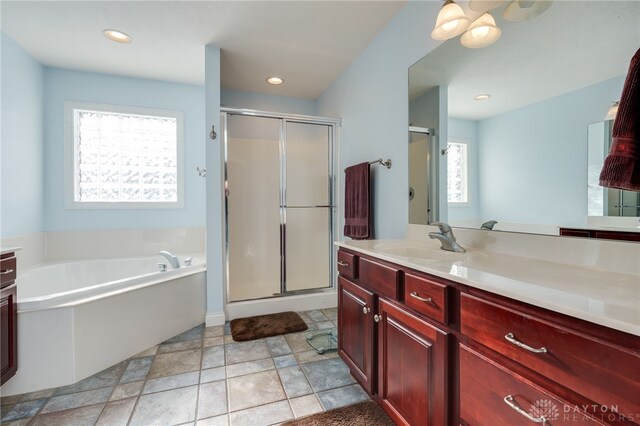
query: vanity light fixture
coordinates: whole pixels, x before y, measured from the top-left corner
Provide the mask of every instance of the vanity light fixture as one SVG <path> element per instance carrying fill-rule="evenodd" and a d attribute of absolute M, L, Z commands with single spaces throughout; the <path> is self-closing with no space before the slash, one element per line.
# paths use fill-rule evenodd
<path fill-rule="evenodd" d="M 492 15 L 488 13 L 485 13 L 471 24 L 466 32 L 461 36 L 461 44 L 468 48 L 481 48 L 486 47 L 496 42 L 500 38 L 502 31 L 498 28 Z"/>
<path fill-rule="evenodd" d="M 446 40 L 454 37 L 464 32 L 470 26 L 470 19 L 465 14 L 462 8 L 452 0 L 446 0 L 438 15 L 435 27 L 431 34 L 431 37 L 436 40 Z"/>
<path fill-rule="evenodd" d="M 512 0 L 503 12 L 503 16 L 507 21 L 516 22 L 521 22 L 532 19 L 540 15 L 544 12 L 551 6 L 552 0 Z"/>
<path fill-rule="evenodd" d="M 475 12 L 486 12 L 471 23 L 469 19 L 462 8 L 452 0 L 446 0 L 437 17 L 436 24 L 430 36 L 436 40 L 447 40 L 463 33 L 461 40 L 462 45 L 469 48 L 480 48 L 488 46 L 496 42 L 500 37 L 502 32 L 497 26 L 494 18 L 487 11 L 502 6 L 506 0 L 470 0 L 468 7 L 472 16 L 476 16 Z M 510 0 L 503 13 L 505 20 L 513 22 L 521 22 L 535 18 L 546 11 L 551 5 L 554 0 Z"/>
<path fill-rule="evenodd" d="M 127 34 L 121 31 L 113 29 L 104 29 L 103 32 L 104 36 L 113 41 L 124 44 L 132 42 L 132 38 Z"/>
<path fill-rule="evenodd" d="M 479 101 L 481 101 L 489 99 L 492 96 L 489 94 L 481 94 L 474 96 L 474 100 Z"/>
<path fill-rule="evenodd" d="M 618 110 L 620 102 L 618 101 L 614 101 L 616 102 L 613 102 L 606 115 L 604 120 L 606 121 L 611 120 L 615 120 Z"/>
<path fill-rule="evenodd" d="M 282 78 L 273 76 L 272 77 L 268 77 L 266 80 L 269 84 L 274 85 L 279 85 L 283 84 L 284 80 Z"/>

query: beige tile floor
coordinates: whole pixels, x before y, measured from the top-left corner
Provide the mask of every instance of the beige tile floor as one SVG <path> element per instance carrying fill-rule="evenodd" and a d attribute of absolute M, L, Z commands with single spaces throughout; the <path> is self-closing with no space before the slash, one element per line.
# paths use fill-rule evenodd
<path fill-rule="evenodd" d="M 110 368 L 73 385 L 29 394 L 2 398 L 1 424 L 6 425 L 144 425 L 198 425 L 266 426 L 369 399 L 366 394 L 350 375 L 348 369 L 335 352 L 319 355 L 308 344 L 304 338 L 309 331 L 247 342 L 235 342 L 230 338 L 228 325 L 206 328 L 202 325 L 189 330 Z M 311 330 L 336 328 L 336 308 L 299 313 Z"/>

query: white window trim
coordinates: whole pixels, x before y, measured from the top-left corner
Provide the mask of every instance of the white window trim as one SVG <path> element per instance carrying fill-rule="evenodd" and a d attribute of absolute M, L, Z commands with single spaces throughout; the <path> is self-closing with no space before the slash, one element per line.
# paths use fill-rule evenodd
<path fill-rule="evenodd" d="M 466 151 L 467 155 L 466 176 L 467 180 L 466 184 L 467 188 L 467 202 L 451 202 L 447 200 L 448 207 L 467 207 L 471 206 L 472 202 L 471 197 L 470 182 L 469 178 L 471 173 L 470 174 L 470 169 L 471 165 L 469 159 L 470 161 L 470 153 L 471 147 L 470 140 L 461 138 L 449 137 L 447 143 L 465 144 L 467 147 Z"/>
<path fill-rule="evenodd" d="M 177 209 L 184 208 L 184 114 L 180 111 L 118 105 L 71 101 L 65 101 L 64 106 L 64 177 L 65 209 Z M 177 129 L 177 201 L 173 202 L 79 202 L 74 200 L 74 169 L 75 165 L 74 114 L 76 109 L 129 114 L 176 118 Z"/>

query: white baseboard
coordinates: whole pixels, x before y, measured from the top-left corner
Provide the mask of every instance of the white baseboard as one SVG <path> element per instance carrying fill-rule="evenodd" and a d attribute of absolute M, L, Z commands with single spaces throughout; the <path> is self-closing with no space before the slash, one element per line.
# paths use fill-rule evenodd
<path fill-rule="evenodd" d="M 230 303 L 226 305 L 225 309 L 228 320 L 246 317 L 289 311 L 304 311 L 318 309 L 332 308 L 337 306 L 337 291 L 328 291 L 325 292 L 291 296 Z"/>
<path fill-rule="evenodd" d="M 205 321 L 205 325 L 206 327 L 223 325 L 225 324 L 225 313 L 223 312 L 207 312 L 206 314 Z"/>

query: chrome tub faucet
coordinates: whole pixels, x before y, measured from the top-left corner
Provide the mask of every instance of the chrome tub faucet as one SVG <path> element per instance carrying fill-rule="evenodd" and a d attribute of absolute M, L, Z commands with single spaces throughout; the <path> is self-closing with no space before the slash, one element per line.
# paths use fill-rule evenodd
<path fill-rule="evenodd" d="M 172 269 L 179 269 L 180 267 L 180 263 L 178 257 L 174 255 L 167 251 L 160 251 L 158 254 L 166 258 L 170 265 L 171 265 Z"/>
<path fill-rule="evenodd" d="M 441 249 L 447 251 L 462 253 L 466 252 L 466 250 L 456 242 L 456 239 L 453 233 L 451 226 L 445 223 L 441 222 L 434 222 L 430 225 L 437 226 L 441 232 L 431 232 L 427 235 L 432 239 L 438 239 L 441 243 Z"/>

